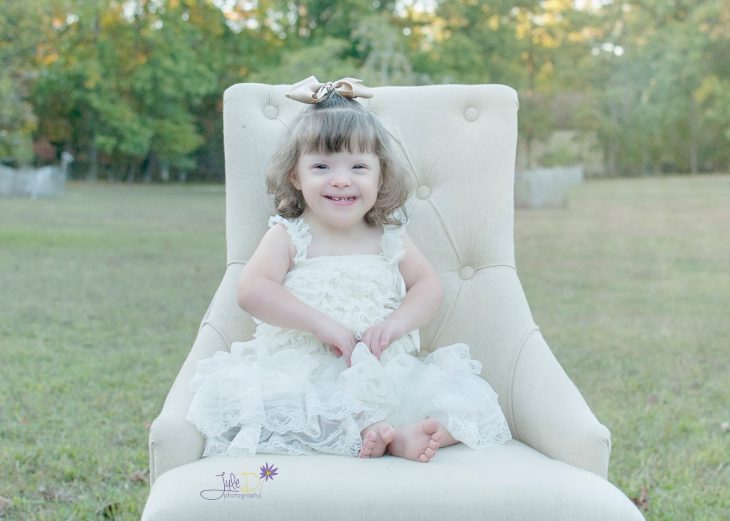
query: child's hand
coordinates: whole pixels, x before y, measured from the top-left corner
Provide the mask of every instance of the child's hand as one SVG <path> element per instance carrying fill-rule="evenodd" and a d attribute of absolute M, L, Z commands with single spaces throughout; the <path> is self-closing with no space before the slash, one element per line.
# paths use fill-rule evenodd
<path fill-rule="evenodd" d="M 352 353 L 356 344 L 356 340 L 352 332 L 334 320 L 327 318 L 315 329 L 314 333 L 315 337 L 328 346 L 341 356 L 345 356 L 346 363 L 350 368 Z"/>
<path fill-rule="evenodd" d="M 382 352 L 393 342 L 397 340 L 405 334 L 402 324 L 396 319 L 389 318 L 384 321 L 371 326 L 363 335 L 362 341 L 367 345 L 375 357 L 379 360 Z"/>

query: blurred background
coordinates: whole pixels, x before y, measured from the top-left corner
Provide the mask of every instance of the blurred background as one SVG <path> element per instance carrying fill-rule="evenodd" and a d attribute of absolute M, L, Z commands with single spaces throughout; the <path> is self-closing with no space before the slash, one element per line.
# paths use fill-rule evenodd
<path fill-rule="evenodd" d="M 349 76 L 362 78 L 370 86 L 454 83 L 503 83 L 516 88 L 521 99 L 519 169 L 581 164 L 587 176 L 636 176 L 727 171 L 730 166 L 730 8 L 729 0 L 488 0 L 346 0 L 337 2 L 318 0 L 1 0 L 0 19 L 0 162 L 10 167 L 60 163 L 63 151 L 76 158 L 68 169 L 71 179 L 151 182 L 181 180 L 221 182 L 224 178 L 222 146 L 221 100 L 223 90 L 236 82 L 293 83 L 314 73 L 323 81 Z"/>

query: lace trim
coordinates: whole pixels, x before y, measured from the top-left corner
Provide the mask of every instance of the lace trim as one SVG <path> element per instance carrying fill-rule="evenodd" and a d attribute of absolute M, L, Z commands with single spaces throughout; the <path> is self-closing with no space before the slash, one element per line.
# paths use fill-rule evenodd
<path fill-rule="evenodd" d="M 283 224 L 286 228 L 296 249 L 296 254 L 294 258 L 294 263 L 297 263 L 307 258 L 307 249 L 311 243 L 312 239 L 310 228 L 308 224 L 301 216 L 291 220 L 279 215 L 270 216 L 268 223 L 269 227 L 279 223 Z M 400 226 L 396 225 L 385 225 L 382 237 L 380 241 L 381 253 L 386 259 L 389 265 L 397 265 L 404 257 L 406 252 L 403 246 L 402 236 L 405 231 L 405 225 Z"/>
<path fill-rule="evenodd" d="M 270 216 L 268 223 L 269 227 L 279 223 L 283 224 L 286 228 L 296 249 L 296 253 L 293 261 L 295 264 L 305 259 L 307 249 L 311 242 L 312 238 L 307 224 L 301 217 L 291 220 L 285 218 L 279 215 Z"/>

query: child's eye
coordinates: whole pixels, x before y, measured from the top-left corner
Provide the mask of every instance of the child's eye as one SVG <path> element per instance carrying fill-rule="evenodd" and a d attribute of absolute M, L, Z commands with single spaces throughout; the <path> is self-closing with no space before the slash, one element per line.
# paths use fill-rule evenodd
<path fill-rule="evenodd" d="M 323 164 L 319 163 L 321 164 L 317 164 L 313 165 L 313 168 L 318 169 L 326 169 L 327 167 L 327 165 Z"/>
<path fill-rule="evenodd" d="M 361 169 L 366 168 L 366 165 L 358 164 L 357 164 L 352 167 L 355 169 Z"/>

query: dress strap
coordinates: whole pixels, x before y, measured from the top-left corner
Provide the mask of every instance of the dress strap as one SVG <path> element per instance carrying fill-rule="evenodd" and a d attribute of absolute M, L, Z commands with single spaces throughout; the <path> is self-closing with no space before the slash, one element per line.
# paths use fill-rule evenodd
<path fill-rule="evenodd" d="M 289 219 L 279 215 L 274 215 L 269 218 L 268 225 L 271 227 L 279 223 L 283 224 L 286 228 L 296 249 L 296 253 L 293 261 L 295 264 L 306 258 L 307 249 L 312 239 L 308 224 L 300 217 Z"/>
<path fill-rule="evenodd" d="M 384 225 L 384 230 L 382 240 L 382 251 L 389 264 L 396 265 L 404 258 L 406 252 L 403 243 L 403 234 L 405 231 L 405 225 Z"/>

